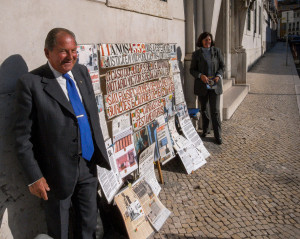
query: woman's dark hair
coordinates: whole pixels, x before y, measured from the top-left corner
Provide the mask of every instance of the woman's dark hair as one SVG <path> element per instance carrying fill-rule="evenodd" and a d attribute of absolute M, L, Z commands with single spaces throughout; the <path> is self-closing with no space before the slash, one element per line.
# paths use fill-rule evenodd
<path fill-rule="evenodd" d="M 214 42 L 212 34 L 208 32 L 204 32 L 199 36 L 196 46 L 199 47 L 203 47 L 202 41 L 208 36 L 210 36 L 211 40 L 211 46 L 214 46 Z"/>

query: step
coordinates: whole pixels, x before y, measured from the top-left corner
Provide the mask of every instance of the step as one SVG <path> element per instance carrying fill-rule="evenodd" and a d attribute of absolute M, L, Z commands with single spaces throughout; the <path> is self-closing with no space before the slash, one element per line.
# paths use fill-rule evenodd
<path fill-rule="evenodd" d="M 295 85 L 295 89 L 296 93 L 297 101 L 299 113 L 300 115 L 300 85 Z"/>
<path fill-rule="evenodd" d="M 250 85 L 234 85 L 224 93 L 223 98 L 223 120 L 229 120 L 235 111 L 244 99 L 248 93 L 250 89 Z"/>
<path fill-rule="evenodd" d="M 232 80 L 230 79 L 231 80 L 225 79 L 223 81 L 223 91 L 224 93 L 229 89 L 232 87 Z"/>

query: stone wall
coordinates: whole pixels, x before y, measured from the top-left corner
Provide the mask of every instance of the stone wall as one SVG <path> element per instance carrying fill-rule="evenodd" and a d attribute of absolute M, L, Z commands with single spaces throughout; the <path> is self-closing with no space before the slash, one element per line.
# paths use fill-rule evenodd
<path fill-rule="evenodd" d="M 77 38 L 77 42 L 82 44 L 118 42 L 123 43 L 137 42 L 156 43 L 178 43 L 179 58 L 182 60 L 185 54 L 185 31 L 184 8 L 183 0 L 171 0 L 166 3 L 158 0 L 156 5 L 152 4 L 146 9 L 148 1 L 143 1 L 144 8 L 139 9 L 137 5 L 132 5 L 133 1 L 120 1 L 123 5 L 118 5 L 118 1 L 112 0 L 53 0 L 49 1 L 41 0 L 23 0 L 21 1 L 1 1 L 0 30 L 0 108 L 1 112 L 0 117 L 0 203 L 0 239 L 10 238 L 21 239 L 33 238 L 39 233 L 45 233 L 46 229 L 41 202 L 29 193 L 22 170 L 16 158 L 16 151 L 14 145 L 13 127 L 15 116 L 15 85 L 18 78 L 26 72 L 46 63 L 46 58 L 43 51 L 46 34 L 54 27 L 64 27 L 73 31 Z"/>

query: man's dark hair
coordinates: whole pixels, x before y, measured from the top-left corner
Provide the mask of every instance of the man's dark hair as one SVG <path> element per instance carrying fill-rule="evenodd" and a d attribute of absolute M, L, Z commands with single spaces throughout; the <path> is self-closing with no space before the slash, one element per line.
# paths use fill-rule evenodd
<path fill-rule="evenodd" d="M 215 45 L 214 42 L 212 34 L 208 32 L 204 32 L 201 34 L 200 35 L 197 42 L 196 46 L 201 47 L 203 47 L 202 41 L 208 36 L 210 36 L 211 40 L 211 46 L 214 46 Z"/>
<path fill-rule="evenodd" d="M 64 33 L 68 34 L 74 38 L 76 45 L 77 45 L 75 34 L 71 31 L 67 29 L 63 28 L 55 28 L 51 30 L 50 30 L 45 40 L 45 45 L 44 47 L 49 50 L 52 51 L 56 44 L 57 44 L 56 39 L 57 34 L 61 32 L 66 32 Z"/>

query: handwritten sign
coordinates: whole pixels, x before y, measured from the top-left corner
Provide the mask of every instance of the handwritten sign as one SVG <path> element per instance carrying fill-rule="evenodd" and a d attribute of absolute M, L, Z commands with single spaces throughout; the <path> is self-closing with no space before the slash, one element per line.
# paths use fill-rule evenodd
<path fill-rule="evenodd" d="M 106 93 L 108 94 L 114 92 L 134 86 L 151 80 L 160 78 L 168 76 L 170 72 L 169 62 L 166 60 L 162 61 L 157 61 L 138 64 L 127 67 L 114 69 L 107 72 L 105 77 L 106 83 Z"/>
<path fill-rule="evenodd" d="M 153 81 L 140 85 L 130 88 L 113 93 L 109 94 L 105 96 L 105 104 L 107 117 L 110 119 L 118 115 L 133 109 L 140 106 L 153 100 L 158 99 L 171 93 L 174 91 L 174 86 L 173 81 L 171 77 L 163 78 L 161 80 Z"/>
<path fill-rule="evenodd" d="M 124 43 L 120 44 L 99 44 L 98 47 L 100 58 L 100 68 L 106 68 L 132 64 L 150 61 L 160 60 L 165 59 L 169 59 L 176 51 L 176 44 L 160 43 Z"/>
<path fill-rule="evenodd" d="M 144 126 L 148 124 L 164 113 L 164 99 L 159 99 L 150 102 L 132 111 L 131 112 L 132 125 L 134 130 L 137 130 Z"/>

